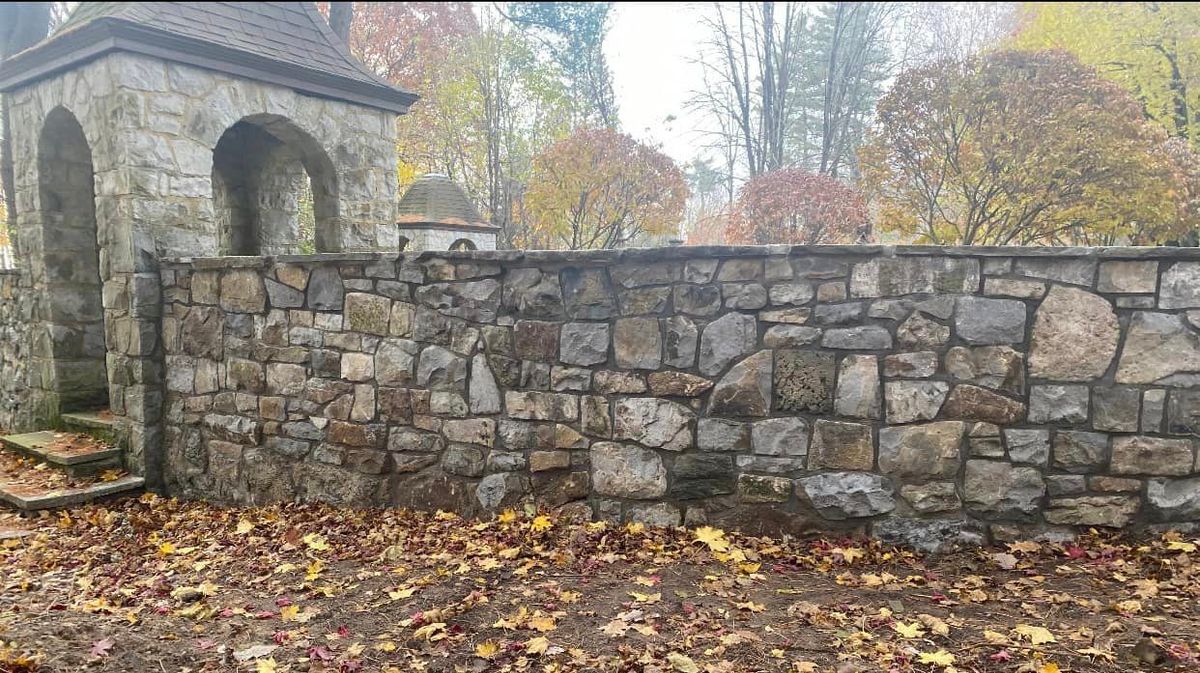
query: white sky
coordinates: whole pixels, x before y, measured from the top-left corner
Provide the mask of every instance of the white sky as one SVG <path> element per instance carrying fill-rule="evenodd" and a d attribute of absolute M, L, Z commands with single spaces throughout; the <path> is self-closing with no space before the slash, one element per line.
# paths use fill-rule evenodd
<path fill-rule="evenodd" d="M 702 84 L 701 68 L 693 61 L 696 50 L 706 37 L 699 21 L 699 8 L 690 3 L 618 2 L 614 7 L 610 30 L 604 46 L 612 73 L 619 113 L 624 130 L 638 139 L 658 145 L 680 165 L 703 153 L 703 139 L 697 131 L 701 124 L 697 114 L 688 112 L 684 104 Z M 669 116 L 677 117 L 674 122 L 667 122 Z"/>

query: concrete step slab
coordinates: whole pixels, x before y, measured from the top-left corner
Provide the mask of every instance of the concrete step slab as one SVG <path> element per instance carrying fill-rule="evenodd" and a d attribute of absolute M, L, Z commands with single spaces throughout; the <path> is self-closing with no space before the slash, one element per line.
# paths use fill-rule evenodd
<path fill-rule="evenodd" d="M 144 485 L 144 478 L 127 475 L 111 481 L 98 481 L 78 486 L 46 487 L 24 481 L 20 479 L 9 481 L 0 478 L 0 500 L 23 511 L 32 511 L 61 508 L 75 506 L 124 493 L 133 493 L 141 490 Z"/>
<path fill-rule="evenodd" d="M 97 430 L 111 433 L 114 423 L 114 417 L 108 409 L 64 413 L 60 417 L 62 424 L 69 429 L 82 432 Z"/>
<path fill-rule="evenodd" d="M 12 451 L 39 459 L 73 477 L 79 477 L 96 474 L 108 469 L 120 469 L 122 452 L 119 448 L 82 433 L 67 433 L 51 431 L 34 432 L 0 437 L 0 445 Z"/>

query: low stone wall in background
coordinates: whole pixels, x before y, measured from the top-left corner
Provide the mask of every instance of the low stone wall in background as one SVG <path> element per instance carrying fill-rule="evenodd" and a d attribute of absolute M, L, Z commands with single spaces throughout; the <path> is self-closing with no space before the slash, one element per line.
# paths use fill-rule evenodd
<path fill-rule="evenodd" d="M 1119 527 L 1200 521 L 1200 251 L 1193 249 L 1065 249 L 822 247 L 688 248 L 582 253 L 445 253 L 169 260 L 163 264 L 167 487 L 173 494 L 242 503 L 301 500 L 488 513 L 530 500 L 594 517 L 668 525 L 705 523 L 751 531 L 853 530 L 925 547 L 1089 526 Z"/>

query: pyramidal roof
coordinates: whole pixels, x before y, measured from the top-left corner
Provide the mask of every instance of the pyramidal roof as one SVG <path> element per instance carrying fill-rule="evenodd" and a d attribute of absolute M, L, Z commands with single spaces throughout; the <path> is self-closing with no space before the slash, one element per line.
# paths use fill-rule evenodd
<path fill-rule="evenodd" d="M 402 113 L 417 99 L 416 94 L 390 84 L 357 61 L 312 3 L 304 2 L 83 2 L 51 36 L 0 65 L 0 91 L 17 88 L 116 50 L 138 53 L 243 77 L 286 86 L 305 93 L 352 102 Z"/>
<path fill-rule="evenodd" d="M 462 188 L 447 176 L 442 174 L 431 173 L 422 176 L 413 183 L 398 203 L 398 222 L 401 227 L 425 226 L 482 229 L 495 229 L 495 226 L 485 221 Z"/>

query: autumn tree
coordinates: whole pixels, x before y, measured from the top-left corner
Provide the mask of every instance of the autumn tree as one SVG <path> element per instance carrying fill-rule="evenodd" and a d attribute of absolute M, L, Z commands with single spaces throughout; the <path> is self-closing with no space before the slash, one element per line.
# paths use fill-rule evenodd
<path fill-rule="evenodd" d="M 862 242 L 867 238 L 868 216 L 863 199 L 854 189 L 831 177 L 813 173 L 797 168 L 788 168 L 760 175 L 748 181 L 740 190 L 735 212 L 726 233 L 727 242 L 735 244 L 821 244 Z"/>
<path fill-rule="evenodd" d="M 1013 42 L 1014 47 L 1026 49 L 1063 49 L 1073 54 L 1081 61 L 1095 67 L 1106 77 L 1118 83 L 1139 99 L 1148 115 L 1163 125 L 1172 136 L 1188 138 L 1195 147 L 1200 144 L 1200 4 L 1183 2 L 1098 2 L 1094 3 L 1053 2 L 1023 4 L 1019 33 Z"/>
<path fill-rule="evenodd" d="M 682 233 L 686 245 L 721 245 L 726 243 L 726 230 L 733 211 L 734 189 L 731 177 L 724 171 L 714 167 L 711 161 L 696 159 L 688 164 L 684 172 L 690 195 L 685 208 Z"/>
<path fill-rule="evenodd" d="M 683 174 L 669 157 L 623 133 L 607 128 L 579 130 L 548 148 L 534 159 L 532 173 L 523 204 L 531 220 L 530 240 L 522 242 L 528 247 L 579 249 L 616 248 L 642 241 L 647 237 L 673 234 L 680 221 L 688 194 Z"/>
<path fill-rule="evenodd" d="M 860 156 L 867 193 L 878 202 L 881 227 L 925 243 L 946 244 L 1109 244 L 1163 240 L 1190 223 L 1180 207 L 1181 190 L 1176 165 L 1165 149 L 1166 133 L 1144 119 L 1139 103 L 1126 92 L 1064 52 L 1024 52 L 1002 51 L 963 60 L 944 60 L 903 73 L 878 106 L 877 123 Z"/>
<path fill-rule="evenodd" d="M 619 124 L 611 74 L 603 48 L 608 29 L 612 6 L 611 2 L 516 2 L 508 4 L 505 16 L 535 40 L 556 66 L 570 95 L 573 126 L 598 125 L 615 127 Z"/>

